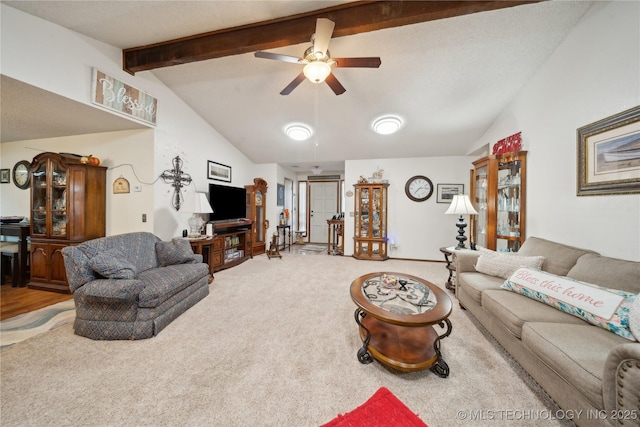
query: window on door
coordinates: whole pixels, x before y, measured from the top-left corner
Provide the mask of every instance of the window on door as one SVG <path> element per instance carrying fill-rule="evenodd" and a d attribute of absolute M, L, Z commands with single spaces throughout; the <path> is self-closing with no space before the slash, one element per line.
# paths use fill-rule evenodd
<path fill-rule="evenodd" d="M 307 202 L 308 198 L 307 185 L 307 181 L 298 181 L 298 189 L 297 212 L 297 216 L 296 214 L 297 222 L 296 229 L 299 231 L 304 231 L 306 236 L 307 226 Z"/>

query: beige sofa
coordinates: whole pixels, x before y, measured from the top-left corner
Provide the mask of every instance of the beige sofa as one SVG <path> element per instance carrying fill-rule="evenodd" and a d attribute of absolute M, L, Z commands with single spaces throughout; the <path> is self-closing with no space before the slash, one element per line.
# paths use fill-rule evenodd
<path fill-rule="evenodd" d="M 571 416 L 578 426 L 640 425 L 640 343 L 631 341 L 543 303 L 500 287 L 506 279 L 477 272 L 475 268 L 480 251 L 462 250 L 454 253 L 456 272 L 456 294 L 461 306 L 469 311 L 567 414 Z M 640 263 L 603 257 L 594 252 L 530 236 L 517 254 L 521 256 L 544 256 L 541 271 L 636 294 L 640 292 Z"/>

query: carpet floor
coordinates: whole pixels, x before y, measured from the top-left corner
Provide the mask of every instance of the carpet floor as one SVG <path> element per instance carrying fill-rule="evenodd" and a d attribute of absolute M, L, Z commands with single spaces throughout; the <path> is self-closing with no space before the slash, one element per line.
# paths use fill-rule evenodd
<path fill-rule="evenodd" d="M 393 371 L 376 362 L 362 366 L 355 355 L 361 344 L 353 315 L 355 308 L 348 291 L 353 278 L 373 271 L 400 272 L 420 276 L 442 287 L 448 275 L 443 263 L 392 260 L 381 262 L 356 260 L 351 257 L 313 256 L 284 252 L 282 259 L 259 256 L 234 268 L 218 272 L 210 287 L 211 293 L 152 339 L 136 341 L 95 341 L 75 335 L 69 323 L 1 350 L 0 383 L 0 425 L 5 426 L 318 426 L 358 407 L 382 387 L 387 388 L 431 427 L 464 425 L 483 426 L 557 426 L 570 424 L 549 416 L 558 408 L 517 365 L 494 343 L 454 301 L 452 334 L 442 341 L 442 353 L 451 370 L 449 378 L 441 379 L 428 370 L 409 374 Z"/>

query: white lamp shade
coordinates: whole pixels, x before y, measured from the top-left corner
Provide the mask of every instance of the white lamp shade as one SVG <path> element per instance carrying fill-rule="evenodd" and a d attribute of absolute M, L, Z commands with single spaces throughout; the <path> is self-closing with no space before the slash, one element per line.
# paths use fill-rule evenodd
<path fill-rule="evenodd" d="M 469 215 L 474 215 L 478 213 L 474 208 L 470 200 L 468 195 L 454 195 L 451 204 L 445 213 L 446 214 Z"/>
<path fill-rule="evenodd" d="M 322 83 L 331 72 L 331 66 L 325 62 L 321 61 L 312 61 L 303 68 L 303 72 L 306 77 L 311 81 L 315 83 Z"/>
<path fill-rule="evenodd" d="M 184 212 L 193 213 L 212 213 L 213 211 L 208 201 L 207 197 L 205 193 L 187 193 L 185 197 Z"/>

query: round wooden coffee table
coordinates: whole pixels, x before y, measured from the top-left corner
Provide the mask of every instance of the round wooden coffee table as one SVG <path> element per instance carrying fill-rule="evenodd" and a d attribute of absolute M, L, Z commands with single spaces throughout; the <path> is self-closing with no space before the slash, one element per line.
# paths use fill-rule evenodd
<path fill-rule="evenodd" d="M 414 371 L 429 369 L 437 375 L 445 379 L 449 374 L 449 368 L 446 362 L 442 359 L 440 351 L 441 340 L 451 334 L 452 326 L 448 317 L 452 310 L 452 302 L 448 295 L 437 286 L 421 278 L 403 273 L 387 272 L 376 272 L 359 277 L 352 282 L 350 289 L 352 299 L 357 306 L 354 316 L 358 325 L 363 345 L 358 351 L 358 360 L 364 364 L 371 363 L 375 359 L 392 368 L 402 371 Z M 437 325 L 445 331 L 439 335 L 432 325 Z"/>

